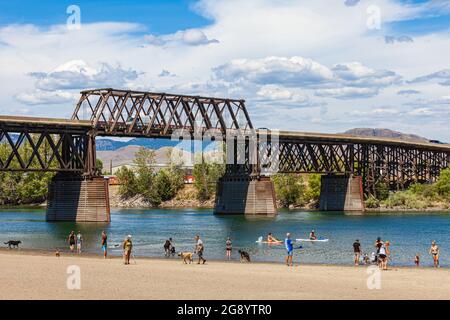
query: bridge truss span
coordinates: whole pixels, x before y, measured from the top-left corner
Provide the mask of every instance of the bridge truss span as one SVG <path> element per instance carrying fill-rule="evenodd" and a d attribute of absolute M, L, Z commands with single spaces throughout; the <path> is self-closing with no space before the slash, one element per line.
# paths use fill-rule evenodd
<path fill-rule="evenodd" d="M 18 117 L 9 117 L 1 116 L 0 121 L 0 171 L 51 171 L 93 175 L 95 168 L 95 140 L 90 123 L 74 122 L 58 119 L 53 119 Z"/>
<path fill-rule="evenodd" d="M 413 183 L 430 183 L 435 181 L 439 176 L 441 170 L 447 168 L 450 164 L 450 146 L 427 143 L 418 143 L 376 138 L 359 138 L 340 135 L 330 135 L 325 138 L 318 134 L 314 138 L 314 133 L 304 137 L 297 134 L 283 134 L 277 139 L 278 143 L 267 143 L 259 146 L 259 156 L 262 167 L 276 163 L 276 171 L 280 173 L 310 173 L 355 175 L 362 177 L 364 192 L 368 195 L 376 195 L 378 183 L 384 183 L 392 190 L 403 190 Z"/>
<path fill-rule="evenodd" d="M 82 90 L 80 99 L 72 116 L 72 120 L 90 120 L 97 131 L 99 135 L 110 135 L 144 137 L 169 137 L 177 130 L 184 130 L 193 134 L 196 130 L 202 132 L 213 129 L 219 129 L 224 135 L 227 130 L 252 129 L 252 123 L 246 109 L 244 100 L 228 99 L 160 93 L 110 89 Z"/>

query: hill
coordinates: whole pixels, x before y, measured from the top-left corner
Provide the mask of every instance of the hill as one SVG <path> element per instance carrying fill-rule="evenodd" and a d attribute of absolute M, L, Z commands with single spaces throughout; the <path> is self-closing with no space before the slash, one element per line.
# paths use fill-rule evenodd
<path fill-rule="evenodd" d="M 413 134 L 408 134 L 388 129 L 380 128 L 353 128 L 342 133 L 345 134 L 359 136 L 381 137 L 388 138 L 395 138 L 407 141 L 422 142 L 428 142 L 429 139 Z"/>

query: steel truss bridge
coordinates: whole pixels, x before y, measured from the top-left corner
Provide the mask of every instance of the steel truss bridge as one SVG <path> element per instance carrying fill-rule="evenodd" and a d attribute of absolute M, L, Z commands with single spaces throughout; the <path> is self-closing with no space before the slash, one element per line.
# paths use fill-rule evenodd
<path fill-rule="evenodd" d="M 190 136 L 195 139 L 207 132 L 216 132 L 225 140 L 240 134 L 247 136 L 244 150 L 244 161 L 239 164 L 227 164 L 227 175 L 242 176 L 271 174 L 275 171 L 283 173 L 311 173 L 356 175 L 362 177 L 364 192 L 368 195 L 376 193 L 376 185 L 381 182 L 386 184 L 393 190 L 402 190 L 414 182 L 427 183 L 435 181 L 442 170 L 450 165 L 450 144 L 410 142 L 402 140 L 344 135 L 262 130 L 255 130 L 253 126 L 243 100 L 110 89 L 83 90 L 70 120 L 66 119 L 0 116 L 0 171 L 51 171 L 92 176 L 97 175 L 95 164 L 95 137 L 99 136 L 169 138 L 173 135 Z M 251 151 L 256 148 L 256 161 L 252 161 Z M 276 162 L 276 170 L 269 169 Z"/>

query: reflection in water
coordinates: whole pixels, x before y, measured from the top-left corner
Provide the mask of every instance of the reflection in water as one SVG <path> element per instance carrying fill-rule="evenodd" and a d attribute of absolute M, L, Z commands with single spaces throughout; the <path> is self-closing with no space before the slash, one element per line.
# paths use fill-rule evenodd
<path fill-rule="evenodd" d="M 423 265 L 432 265 L 432 260 L 428 253 L 428 249 L 432 240 L 436 240 L 441 248 L 441 266 L 450 266 L 450 216 L 445 214 L 385 214 L 347 215 L 340 212 L 323 212 L 281 211 L 276 218 L 250 218 L 242 215 L 224 216 L 214 216 L 210 210 L 190 209 L 167 210 L 157 209 L 146 210 L 142 209 L 113 210 L 111 224 L 95 223 L 46 222 L 44 209 L 0 209 L 0 240 L 4 242 L 11 239 L 21 240 L 25 248 L 53 249 L 54 248 L 67 249 L 67 237 L 70 231 L 81 231 L 84 237 L 84 250 L 101 254 L 100 245 L 101 230 L 105 230 L 108 234 L 110 246 L 121 244 L 126 235 L 132 234 L 137 256 L 147 256 L 162 257 L 164 240 L 172 236 L 177 250 L 192 251 L 194 247 L 194 235 L 199 234 L 205 243 L 205 258 L 221 259 L 225 258 L 225 241 L 229 235 L 233 242 L 233 258 L 238 259 L 237 249 L 243 249 L 249 252 L 254 261 L 282 261 L 285 253 L 284 245 L 261 244 L 254 242 L 261 236 L 265 236 L 270 232 L 282 240 L 287 232 L 291 232 L 294 238 L 307 238 L 311 229 L 315 229 L 319 236 L 331 240 L 326 243 L 301 243 L 302 248 L 295 250 L 294 261 L 310 263 L 352 264 L 352 244 L 356 238 L 361 241 L 363 251 L 369 254 L 374 251 L 373 242 L 379 236 L 391 242 L 392 256 L 392 263 L 398 265 L 413 265 L 415 253 L 420 253 Z M 110 249 L 110 253 L 120 255 L 120 248 Z M 297 249 L 301 244 L 295 244 Z"/>

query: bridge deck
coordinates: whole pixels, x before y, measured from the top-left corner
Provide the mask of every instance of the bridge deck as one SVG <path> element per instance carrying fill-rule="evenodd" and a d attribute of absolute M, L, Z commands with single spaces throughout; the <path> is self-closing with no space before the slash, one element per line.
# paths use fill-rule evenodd
<path fill-rule="evenodd" d="M 6 116 L 0 115 L 0 125 L 23 125 L 30 126 L 34 125 L 39 126 L 46 126 L 50 127 L 51 126 L 61 128 L 61 127 L 84 128 L 92 128 L 92 123 L 88 120 L 73 120 L 54 118 L 33 117 L 19 116 Z"/>
<path fill-rule="evenodd" d="M 280 140 L 293 140 L 297 141 L 302 140 L 310 142 L 334 143 L 363 143 L 368 144 L 391 145 L 401 146 L 413 148 L 450 152 L 450 144 L 443 144 L 427 142 L 422 142 L 403 140 L 395 138 L 390 138 L 358 136 L 342 134 L 335 134 L 317 133 L 307 132 L 285 131 L 279 131 Z"/>
<path fill-rule="evenodd" d="M 331 143 L 359 143 L 393 145 L 446 152 L 450 152 L 450 144 L 442 144 L 427 142 L 422 142 L 410 141 L 393 138 L 369 137 L 340 134 L 334 134 L 288 131 L 275 131 L 272 133 L 278 133 L 281 140 L 288 141 L 286 140 Z M 0 116 L 0 126 L 19 127 L 27 126 L 32 127 L 47 127 L 57 129 L 78 129 L 85 130 L 94 128 L 91 120 L 73 120 L 54 118 L 15 116 Z M 108 136 L 108 133 L 101 133 L 102 136 Z M 120 134 L 114 134 L 110 136 L 120 136 Z M 262 129 L 256 131 L 262 133 Z M 268 130 L 269 135 L 272 131 Z"/>

